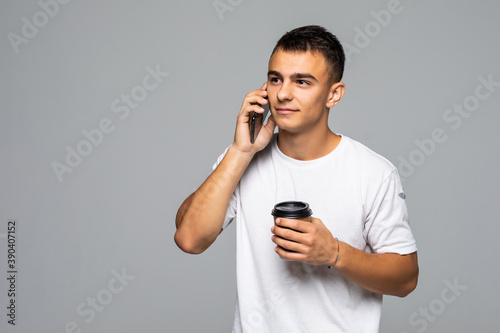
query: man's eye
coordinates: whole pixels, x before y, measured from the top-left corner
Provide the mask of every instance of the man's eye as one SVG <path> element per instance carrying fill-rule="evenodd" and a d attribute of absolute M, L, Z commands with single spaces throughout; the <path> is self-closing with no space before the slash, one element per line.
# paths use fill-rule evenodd
<path fill-rule="evenodd" d="M 270 82 L 276 83 L 281 81 L 279 78 L 273 77 L 274 78 L 270 78 Z"/>
<path fill-rule="evenodd" d="M 307 85 L 310 83 L 307 81 L 303 80 L 299 80 L 297 81 L 299 85 Z"/>

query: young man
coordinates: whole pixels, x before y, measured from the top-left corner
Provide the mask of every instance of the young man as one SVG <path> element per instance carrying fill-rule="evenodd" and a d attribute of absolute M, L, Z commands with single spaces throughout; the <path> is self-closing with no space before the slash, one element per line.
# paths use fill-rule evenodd
<path fill-rule="evenodd" d="M 261 88 L 247 94 L 238 115 L 234 142 L 219 159 L 213 172 L 197 191 L 189 196 L 177 213 L 175 241 L 183 251 L 194 254 L 201 253 L 213 243 L 221 231 L 234 219 L 237 227 L 237 299 L 233 332 L 378 332 L 383 293 L 404 297 L 416 287 L 418 274 L 416 245 L 409 226 L 403 189 L 396 168 L 388 161 L 352 139 L 332 132 L 328 125 L 329 110 L 342 99 L 346 87 L 341 81 L 345 57 L 342 47 L 334 35 L 319 26 L 306 26 L 288 32 L 278 41 L 269 61 L 268 80 Z M 314 213 L 311 223 L 281 218 L 274 223 L 271 211 L 276 203 L 289 200 L 308 201 Z M 262 114 L 268 102 L 271 114 L 266 124 L 260 127 L 254 143 L 250 143 L 249 122 L 253 113 Z M 276 126 L 280 129 L 277 135 L 273 133 Z"/>

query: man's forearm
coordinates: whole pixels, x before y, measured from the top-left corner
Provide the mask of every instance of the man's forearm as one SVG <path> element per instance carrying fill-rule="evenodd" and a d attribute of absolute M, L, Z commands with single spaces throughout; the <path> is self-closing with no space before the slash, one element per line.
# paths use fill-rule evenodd
<path fill-rule="evenodd" d="M 418 276 L 418 269 L 417 252 L 406 255 L 401 255 L 393 253 L 367 253 L 342 242 L 341 241 L 339 257 L 335 267 L 342 275 L 368 290 L 378 293 L 404 297 L 414 290 L 417 284 Z"/>
<path fill-rule="evenodd" d="M 224 158 L 219 165 L 207 179 L 180 207 L 176 219 L 176 224 L 177 230 L 174 238 L 176 243 L 183 251 L 195 254 L 200 253 L 207 249 L 215 240 L 221 231 L 229 202 L 238 182 L 252 159 L 252 155 L 241 153 L 232 147 L 230 147 Z"/>

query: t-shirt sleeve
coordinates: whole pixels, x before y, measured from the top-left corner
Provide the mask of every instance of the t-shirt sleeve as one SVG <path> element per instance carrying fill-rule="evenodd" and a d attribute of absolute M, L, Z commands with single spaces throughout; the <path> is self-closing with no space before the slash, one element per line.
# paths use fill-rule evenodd
<path fill-rule="evenodd" d="M 238 192 L 239 188 L 239 182 L 235 190 L 232 195 L 228 205 L 225 217 L 223 224 L 222 229 L 224 229 L 233 221 L 236 216 L 237 201 L 237 197 L 236 193 Z M 229 148 L 229 146 L 218 158 L 216 163 L 215 163 L 212 168 L 213 172 L 216 169 L 223 159 Z"/>
<path fill-rule="evenodd" d="M 375 195 L 372 206 L 367 215 L 364 231 L 364 236 L 370 246 L 375 253 L 389 253 L 407 254 L 415 252 L 417 249 L 416 243 L 410 227 L 406 202 L 406 198 L 397 169 L 394 169 L 381 185 Z"/>

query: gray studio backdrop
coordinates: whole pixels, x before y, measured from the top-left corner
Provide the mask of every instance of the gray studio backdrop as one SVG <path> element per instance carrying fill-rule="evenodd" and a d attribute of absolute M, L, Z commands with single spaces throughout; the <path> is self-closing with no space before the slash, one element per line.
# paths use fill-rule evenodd
<path fill-rule="evenodd" d="M 175 212 L 180 204 L 208 175 L 217 156 L 232 142 L 235 120 L 245 93 L 258 88 L 266 79 L 267 62 L 272 48 L 282 33 L 305 24 L 321 24 L 337 35 L 345 47 L 348 58 L 344 80 L 347 90 L 343 101 L 331 111 L 331 125 L 334 131 L 353 137 L 394 162 L 404 179 L 412 226 L 419 246 L 420 276 L 418 288 L 407 298 L 384 297 L 381 332 L 493 332 L 500 326 L 497 251 L 500 232 L 498 225 L 499 152 L 497 140 L 500 94 L 499 2 L 493 1 L 425 1 L 421 0 L 339 1 L 253 1 L 247 0 L 137 1 L 2 0 L 0 6 L 0 69 L 1 81 L 0 154 L 0 332 L 231 332 L 235 294 L 235 227 L 228 228 L 207 252 L 197 257 L 182 253 L 173 242 Z"/>

